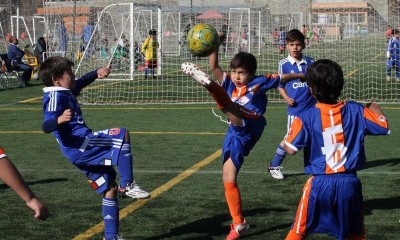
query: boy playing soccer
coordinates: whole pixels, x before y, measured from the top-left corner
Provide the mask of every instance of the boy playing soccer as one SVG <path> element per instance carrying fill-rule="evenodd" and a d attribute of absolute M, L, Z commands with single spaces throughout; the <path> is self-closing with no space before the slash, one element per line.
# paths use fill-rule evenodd
<path fill-rule="evenodd" d="M 288 114 L 287 123 L 287 130 L 289 130 L 290 125 L 295 117 L 304 110 L 314 106 L 316 102 L 315 98 L 311 94 L 306 82 L 302 81 L 303 77 L 286 83 L 280 83 L 278 89 L 279 92 L 286 102 L 288 106 L 287 110 Z M 307 66 L 313 63 L 314 59 L 303 54 L 302 52 L 305 47 L 305 36 L 297 29 L 291 29 L 286 36 L 286 47 L 289 53 L 289 56 L 279 62 L 278 74 L 283 74 L 294 73 L 305 74 Z M 284 144 L 284 139 L 279 144 L 272 162 L 268 165 L 268 170 L 273 178 L 278 179 L 283 179 L 284 177 L 281 171 L 281 165 L 285 157 Z"/>
<path fill-rule="evenodd" d="M 242 206 L 240 192 L 237 183 L 237 175 L 244 161 L 244 157 L 247 156 L 260 138 L 266 125 L 266 120 L 263 115 L 266 110 L 267 102 L 266 91 L 272 88 L 276 88 L 280 81 L 298 78 L 300 74 L 291 74 L 286 76 L 272 75 L 255 75 L 257 67 L 257 60 L 251 53 L 243 52 L 237 53 L 230 62 L 231 74 L 229 75 L 220 68 L 218 61 L 218 48 L 217 51 L 211 54 L 209 58 L 209 64 L 214 76 L 218 81 L 218 83 L 212 81 L 208 75 L 192 63 L 182 63 L 182 69 L 184 73 L 191 76 L 208 90 L 216 102 L 219 109 L 223 111 L 227 116 L 229 120 L 229 127 L 223 145 L 222 162 L 223 160 L 222 178 L 225 190 L 225 196 L 228 206 L 230 214 L 233 220 L 230 232 L 226 239 L 231 240 L 239 239 L 240 235 L 244 232 L 249 229 L 250 225 L 246 222 L 242 212 Z"/>
<path fill-rule="evenodd" d="M 99 194 L 103 194 L 102 210 L 104 221 L 104 236 L 105 240 L 114 239 L 121 239 L 118 234 L 119 214 L 117 192 L 120 197 L 147 198 L 149 194 L 141 189 L 133 180 L 132 159 L 129 130 L 122 128 L 113 128 L 95 132 L 88 128 L 83 117 L 79 104 L 76 98 L 82 89 L 91 83 L 97 78 L 101 79 L 108 76 L 110 72 L 110 67 L 104 67 L 88 73 L 76 80 L 72 68 L 74 64 L 66 58 L 60 57 L 51 57 L 41 65 L 40 76 L 45 86 L 43 100 L 44 120 L 42 128 L 45 133 L 53 132 L 63 154 L 66 158 L 86 175 L 92 188 Z M 116 182 L 116 172 L 113 166 L 117 166 L 120 177 L 120 183 L 118 188 Z"/>
<path fill-rule="evenodd" d="M 156 68 L 157 70 L 157 63 L 158 53 L 157 53 L 159 46 L 159 44 L 157 40 L 157 32 L 155 29 L 151 29 L 150 31 L 149 29 L 149 35 L 145 40 L 142 45 L 141 50 L 145 57 L 145 70 L 144 68 L 145 79 L 147 79 L 148 72 L 150 69 L 150 74 L 152 78 L 155 78 L 155 74 L 154 72 Z"/>
<path fill-rule="evenodd" d="M 326 59 L 315 61 L 307 70 L 306 79 L 312 95 L 316 98 L 318 102 L 315 107 L 303 111 L 293 122 L 285 143 L 284 149 L 289 154 L 294 154 L 304 147 L 304 173 L 313 175 L 306 182 L 293 224 L 285 240 L 298 240 L 305 239 L 308 234 L 315 233 L 325 233 L 340 240 L 358 240 L 365 239 L 362 186 L 357 174 L 358 170 L 362 169 L 366 161 L 364 145 L 364 139 L 366 135 L 385 135 L 390 133 L 387 120 L 378 104 L 372 103 L 365 106 L 353 101 L 346 101 L 338 100 L 344 85 L 344 81 L 342 69 L 337 63 Z"/>
<path fill-rule="evenodd" d="M 387 53 L 387 81 L 390 82 L 391 80 L 391 71 L 393 66 L 395 69 L 396 82 L 400 82 L 400 32 L 398 29 L 394 29 L 393 32 L 393 37 L 389 40 L 388 44 Z"/>

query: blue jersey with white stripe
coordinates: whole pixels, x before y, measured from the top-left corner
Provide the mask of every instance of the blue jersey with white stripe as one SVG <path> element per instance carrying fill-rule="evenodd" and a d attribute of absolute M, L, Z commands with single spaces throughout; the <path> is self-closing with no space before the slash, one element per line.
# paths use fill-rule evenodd
<path fill-rule="evenodd" d="M 70 122 L 59 125 L 57 127 L 53 132 L 53 134 L 56 138 L 59 145 L 64 156 L 72 162 L 79 157 L 83 152 L 78 149 L 83 145 L 86 136 L 92 132 L 92 131 L 85 123 L 80 106 L 76 98 L 82 89 L 97 78 L 97 71 L 93 71 L 76 80 L 76 87 L 72 90 L 60 87 L 46 87 L 43 89 L 44 93 L 43 100 L 44 122 L 49 121 L 56 121 L 57 118 L 62 115 L 65 110 L 71 109 L 73 113 L 73 116 Z"/>
<path fill-rule="evenodd" d="M 280 83 L 279 87 L 285 89 L 288 96 L 293 99 L 297 103 L 293 106 L 288 106 L 288 115 L 293 115 L 297 116 L 301 112 L 306 109 L 313 107 L 316 103 L 315 99 L 312 95 L 306 82 L 302 82 L 299 78 L 285 83 Z M 293 57 L 289 56 L 279 62 L 278 74 L 302 73 L 305 74 L 308 66 L 314 62 L 313 58 L 303 55 L 301 61 L 297 62 Z"/>
<path fill-rule="evenodd" d="M 400 39 L 395 37 L 393 37 L 389 40 L 387 52 L 389 58 L 390 56 L 391 60 L 400 60 Z"/>

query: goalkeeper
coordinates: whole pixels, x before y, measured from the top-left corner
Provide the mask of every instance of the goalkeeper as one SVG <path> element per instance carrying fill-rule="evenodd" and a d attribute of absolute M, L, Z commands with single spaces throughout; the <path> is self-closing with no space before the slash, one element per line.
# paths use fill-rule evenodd
<path fill-rule="evenodd" d="M 145 57 L 145 70 L 144 68 L 145 79 L 147 79 L 148 75 L 148 71 L 150 71 L 151 78 L 155 78 L 155 74 L 153 70 L 157 68 L 157 61 L 159 44 L 156 37 L 158 32 L 154 29 L 150 29 L 152 30 L 149 30 L 149 36 L 147 37 L 142 45 L 141 50 Z"/>
<path fill-rule="evenodd" d="M 75 63 L 63 57 L 50 57 L 41 65 L 40 76 L 45 86 L 43 99 L 44 121 L 42 127 L 45 133 L 52 132 L 60 146 L 63 155 L 86 175 L 91 186 L 97 193 L 103 195 L 102 210 L 104 221 L 104 239 L 118 239 L 119 212 L 117 194 L 121 197 L 129 197 L 137 199 L 149 197 L 149 193 L 143 191 L 133 179 L 132 160 L 129 131 L 124 128 L 112 128 L 94 132 L 87 126 L 79 104 L 76 98 L 82 89 L 96 80 L 107 77 L 110 72 L 110 67 L 104 67 L 88 73 L 76 80 L 72 68 Z M 120 177 L 120 183 L 118 188 L 116 182 L 116 172 L 113 166 L 117 166 Z"/>

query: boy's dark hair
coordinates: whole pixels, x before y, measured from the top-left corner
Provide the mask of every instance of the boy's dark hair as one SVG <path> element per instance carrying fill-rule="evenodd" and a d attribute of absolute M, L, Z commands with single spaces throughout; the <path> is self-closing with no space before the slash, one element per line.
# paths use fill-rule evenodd
<path fill-rule="evenodd" d="M 254 75 L 257 69 L 257 61 L 254 55 L 250 53 L 246 52 L 239 52 L 233 57 L 230 63 L 230 68 L 233 69 L 237 68 L 239 67 L 247 70 L 249 74 L 253 74 Z"/>
<path fill-rule="evenodd" d="M 62 77 L 65 72 L 72 71 L 72 67 L 74 66 L 74 63 L 70 60 L 66 58 L 57 56 L 55 57 L 51 57 L 45 60 L 40 67 L 39 76 L 43 83 L 46 87 L 54 86 L 53 79 L 58 79 Z"/>
<path fill-rule="evenodd" d="M 397 29 L 393 29 L 392 32 L 393 35 L 398 34 L 400 31 Z"/>
<path fill-rule="evenodd" d="M 300 30 L 296 29 L 292 29 L 287 33 L 286 37 L 286 41 L 287 43 L 290 42 L 297 41 L 297 40 L 303 43 L 303 47 L 305 47 L 305 37 L 303 33 Z"/>
<path fill-rule="evenodd" d="M 149 35 L 151 36 L 156 35 L 157 31 L 155 29 L 151 29 L 150 31 L 149 29 Z"/>
<path fill-rule="evenodd" d="M 312 90 L 313 95 L 314 95 L 318 102 L 331 104 L 336 103 L 343 89 L 344 83 L 343 71 L 339 64 L 331 60 L 327 59 L 322 59 L 316 61 L 307 68 L 306 75 L 306 80 L 308 85 Z"/>

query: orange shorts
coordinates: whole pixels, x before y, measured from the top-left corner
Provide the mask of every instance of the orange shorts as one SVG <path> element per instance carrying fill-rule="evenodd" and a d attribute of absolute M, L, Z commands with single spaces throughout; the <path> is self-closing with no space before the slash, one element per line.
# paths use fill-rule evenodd
<path fill-rule="evenodd" d="M 145 62 L 145 66 L 150 69 L 154 69 L 157 68 L 157 61 L 155 60 L 146 60 Z"/>

